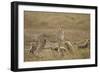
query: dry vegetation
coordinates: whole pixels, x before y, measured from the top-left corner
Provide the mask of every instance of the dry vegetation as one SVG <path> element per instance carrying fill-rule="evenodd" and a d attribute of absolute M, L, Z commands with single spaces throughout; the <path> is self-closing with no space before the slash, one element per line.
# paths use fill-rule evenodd
<path fill-rule="evenodd" d="M 30 51 L 26 50 L 25 49 L 25 54 L 24 58 L 26 58 L 23 60 L 28 61 L 40 61 L 53 60 L 64 60 L 77 59 L 86 59 L 90 57 L 89 51 L 90 52 L 89 48 L 84 48 L 86 49 L 75 49 L 75 50 L 74 54 L 71 53 L 67 51 L 68 52 L 63 52 L 64 54 L 64 56 L 59 55 L 56 51 L 52 51 L 51 49 L 43 49 L 40 54 L 41 56 L 42 57 L 36 56 L 33 54 L 28 52 Z"/>
<path fill-rule="evenodd" d="M 52 60 L 60 60 L 67 59 L 65 60 L 74 59 L 85 59 L 90 57 L 90 48 L 85 48 L 81 49 L 76 47 L 77 45 L 75 43 L 82 41 L 86 39 L 90 39 L 90 15 L 88 14 L 66 13 L 58 13 L 42 12 L 37 12 L 25 11 L 24 14 L 25 17 L 24 18 L 24 47 L 25 48 L 24 51 L 24 61 L 35 61 Z M 38 57 L 31 53 L 29 53 L 29 50 L 28 50 L 30 46 L 30 44 L 34 38 L 34 36 L 36 36 L 43 33 L 50 35 L 56 34 L 58 30 L 58 25 L 62 25 L 62 28 L 65 33 L 65 40 L 67 40 L 71 41 L 74 46 L 74 53 L 70 53 L 69 51 L 62 52 L 65 54 L 63 56 L 59 55 L 57 51 L 53 51 L 53 50 L 47 48 L 43 48 L 43 49 L 40 54 L 41 56 L 42 57 Z M 52 40 L 56 40 L 56 37 L 50 37 L 52 38 L 48 38 Z"/>

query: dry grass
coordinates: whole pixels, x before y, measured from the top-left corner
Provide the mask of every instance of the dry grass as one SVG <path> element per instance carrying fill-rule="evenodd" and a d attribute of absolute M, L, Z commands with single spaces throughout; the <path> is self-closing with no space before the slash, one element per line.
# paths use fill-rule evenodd
<path fill-rule="evenodd" d="M 64 55 L 61 55 L 59 54 L 55 51 L 50 49 L 46 49 L 42 50 L 40 54 L 39 55 L 41 56 L 36 56 L 33 54 L 28 52 L 30 51 L 26 50 L 24 54 L 25 54 L 24 59 L 25 63 L 27 61 L 40 61 L 53 60 L 64 60 L 77 59 L 86 59 L 90 57 L 90 53 L 88 52 L 90 52 L 89 48 L 85 48 L 83 49 L 74 49 L 74 53 L 68 52 L 70 51 L 63 52 Z"/>

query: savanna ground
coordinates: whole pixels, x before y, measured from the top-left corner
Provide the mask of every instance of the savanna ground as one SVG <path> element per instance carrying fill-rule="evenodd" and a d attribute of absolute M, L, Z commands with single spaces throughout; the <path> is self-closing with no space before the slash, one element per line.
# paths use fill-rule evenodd
<path fill-rule="evenodd" d="M 24 14 L 24 43 L 24 60 L 25 62 L 30 61 L 38 61 L 55 60 L 61 60 L 78 59 L 85 59 L 90 58 L 90 48 L 85 48 L 83 49 L 77 48 L 77 44 L 74 43 L 78 43 L 85 40 L 86 39 L 90 39 L 90 15 L 88 14 L 71 13 L 58 13 L 42 12 L 37 12 L 25 11 Z M 70 41 L 74 47 L 73 49 L 74 53 L 72 53 L 68 51 L 64 51 L 63 54 L 64 54 L 63 56 L 59 55 L 57 51 L 54 51 L 50 49 L 46 48 L 42 50 L 40 54 L 41 56 L 42 57 L 38 57 L 31 53 L 29 53 L 30 44 L 34 38 L 34 36 L 36 36 L 43 33 L 44 35 L 44 33 L 50 35 L 56 34 L 58 31 L 58 25 L 61 25 L 64 32 L 65 32 L 64 34 L 65 38 L 63 39 Z M 53 40 L 57 39 L 55 37 L 50 37 L 49 39 Z"/>

